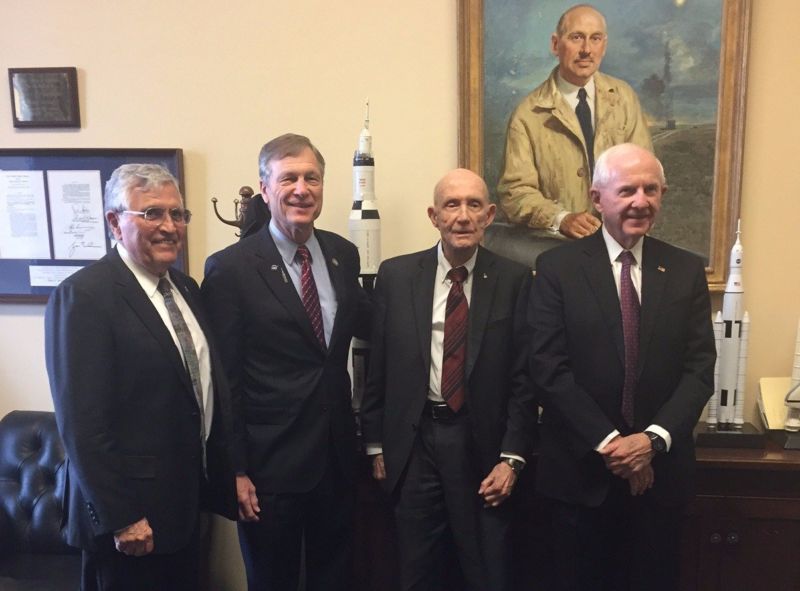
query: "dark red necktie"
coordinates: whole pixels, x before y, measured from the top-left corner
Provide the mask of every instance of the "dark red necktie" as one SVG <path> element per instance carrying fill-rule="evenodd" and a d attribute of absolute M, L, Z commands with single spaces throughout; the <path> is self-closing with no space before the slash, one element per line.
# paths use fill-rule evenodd
<path fill-rule="evenodd" d="M 620 281 L 620 304 L 622 316 L 624 343 L 624 367 L 625 371 L 622 398 L 622 415 L 628 425 L 633 427 L 634 421 L 634 396 L 637 384 L 637 369 L 639 349 L 640 303 L 631 278 L 631 265 L 636 261 L 630 251 L 623 251 L 619 256 L 622 266 Z"/>
<path fill-rule="evenodd" d="M 456 413 L 462 406 L 465 398 L 465 375 L 466 346 L 468 322 L 468 305 L 463 288 L 463 283 L 466 279 L 468 274 L 466 268 L 462 266 L 450 270 L 446 276 L 451 282 L 451 287 L 447 299 L 444 330 L 442 372 L 441 395 L 450 408 Z"/>
<path fill-rule="evenodd" d="M 319 297 L 311 266 L 311 256 L 308 248 L 304 245 L 299 245 L 296 252 L 296 258 L 301 262 L 301 288 L 303 305 L 307 313 L 315 335 L 317 339 L 324 348 L 326 346 Z"/>

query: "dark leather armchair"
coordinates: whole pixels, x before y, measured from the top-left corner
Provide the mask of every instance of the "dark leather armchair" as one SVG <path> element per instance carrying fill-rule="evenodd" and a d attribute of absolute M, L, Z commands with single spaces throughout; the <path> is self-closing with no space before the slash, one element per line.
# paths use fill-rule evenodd
<path fill-rule="evenodd" d="M 79 551 L 66 545 L 61 529 L 62 521 L 62 504 L 66 478 L 65 455 L 52 412 L 28 411 L 13 411 L 0 420 L 0 588 L 4 591 L 25 591 L 78 590 L 80 581 L 81 558 Z"/>

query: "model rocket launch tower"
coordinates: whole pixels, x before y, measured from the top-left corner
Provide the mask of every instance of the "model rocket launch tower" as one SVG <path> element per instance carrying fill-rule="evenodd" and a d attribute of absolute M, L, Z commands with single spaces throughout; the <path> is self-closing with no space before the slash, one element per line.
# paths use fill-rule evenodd
<path fill-rule="evenodd" d="M 743 249 L 740 239 L 740 220 L 737 225 L 736 240 L 731 250 L 729 275 L 723 298 L 723 310 L 717 313 L 714 322 L 717 351 L 717 360 L 715 368 L 715 386 L 714 393 L 708 404 L 707 424 L 709 429 L 730 430 L 742 429 L 744 422 L 745 381 L 750 319 L 748 313 L 743 310 L 743 299 L 744 291 L 742 277 Z"/>
<path fill-rule="evenodd" d="M 369 129 L 369 101 L 367 100 L 363 127 L 359 135 L 358 146 L 353 157 L 353 204 L 349 219 L 349 231 L 352 242 L 357 246 L 360 258 L 362 287 L 369 292 L 373 290 L 378 268 L 381 261 L 380 250 L 380 218 L 376 201 L 374 176 L 375 164 L 372 149 L 372 136 Z M 352 403 L 354 410 L 358 411 L 362 402 L 369 357 L 369 342 L 359 339 L 353 339 L 353 398 Z"/>

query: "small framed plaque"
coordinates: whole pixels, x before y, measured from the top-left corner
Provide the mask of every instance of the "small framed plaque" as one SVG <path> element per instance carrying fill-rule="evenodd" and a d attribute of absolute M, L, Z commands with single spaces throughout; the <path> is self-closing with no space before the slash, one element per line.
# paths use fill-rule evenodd
<path fill-rule="evenodd" d="M 80 128 L 80 117 L 78 97 L 77 71 L 76 67 L 59 67 L 57 68 L 12 68 L 8 69 L 13 122 L 15 128 L 48 128 L 57 127 Z"/>

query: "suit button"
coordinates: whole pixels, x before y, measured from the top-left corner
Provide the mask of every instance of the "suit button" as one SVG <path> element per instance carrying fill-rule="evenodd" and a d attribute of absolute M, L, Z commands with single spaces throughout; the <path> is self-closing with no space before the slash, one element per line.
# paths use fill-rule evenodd
<path fill-rule="evenodd" d="M 586 172 L 585 168 L 582 167 L 577 170 L 577 176 L 582 178 L 582 177 L 586 176 Z"/>
<path fill-rule="evenodd" d="M 329 410 L 329 406 L 327 405 L 323 405 L 322 407 L 322 411 L 325 412 L 327 412 Z"/>

